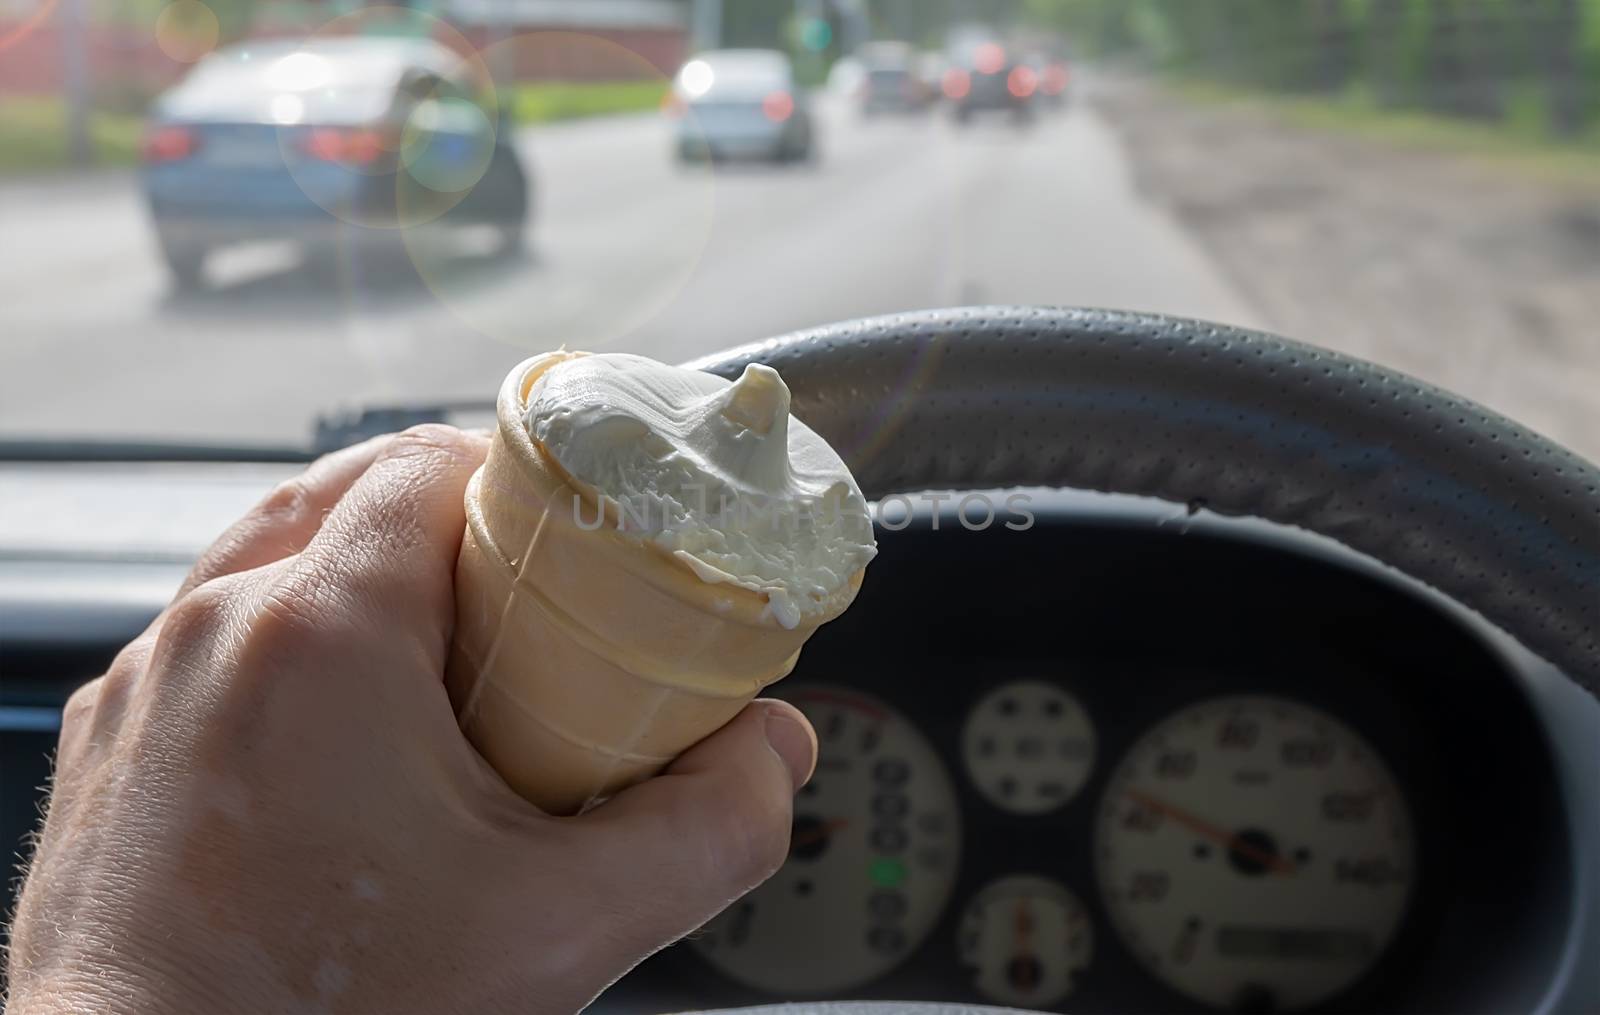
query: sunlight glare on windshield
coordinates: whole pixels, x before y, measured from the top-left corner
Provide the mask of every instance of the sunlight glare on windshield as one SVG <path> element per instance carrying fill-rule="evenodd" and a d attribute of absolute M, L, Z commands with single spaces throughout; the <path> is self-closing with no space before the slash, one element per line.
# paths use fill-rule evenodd
<path fill-rule="evenodd" d="M 669 0 L 445 0 L 433 5 L 161 2 L 89 5 L 68 32 L 0 4 L 0 334 L 0 435 L 104 439 L 107 424 L 76 405 L 116 398 L 128 437 L 282 444 L 302 441 L 313 419 L 342 407 L 481 399 L 514 360 L 564 344 L 682 362 L 728 347 L 838 321 L 925 308 L 1009 304 L 1097 307 L 1163 313 L 1270 331 L 1390 366 L 1479 401 L 1594 458 L 1600 451 L 1600 349 L 1592 340 L 1600 298 L 1600 5 L 1510 0 L 1435 2 L 1221 4 L 1188 0 L 1027 0 L 983 5 L 840 0 L 771 5 Z M 898 392 L 875 412 L 897 419 Z"/>

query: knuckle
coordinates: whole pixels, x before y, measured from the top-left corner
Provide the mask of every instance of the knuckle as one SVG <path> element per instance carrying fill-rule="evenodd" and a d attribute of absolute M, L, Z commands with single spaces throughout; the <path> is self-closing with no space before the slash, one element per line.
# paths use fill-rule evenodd
<path fill-rule="evenodd" d="M 311 511 L 312 497 L 306 482 L 306 474 L 301 474 L 281 481 L 273 487 L 258 505 L 257 510 L 259 514 L 274 518 L 291 519 L 300 519 Z"/>
<path fill-rule="evenodd" d="M 202 643 L 208 643 L 225 626 L 232 611 L 234 598 L 237 594 L 233 583 L 225 577 L 211 579 L 201 583 L 173 604 L 161 626 L 157 642 L 158 649 L 187 651 Z"/>
<path fill-rule="evenodd" d="M 328 563 L 321 561 L 311 562 L 302 558 L 281 569 L 263 584 L 253 604 L 253 619 L 244 638 L 244 655 L 339 657 L 360 641 L 354 626 L 354 611 L 345 607 L 347 599 L 338 574 L 330 572 Z"/>
<path fill-rule="evenodd" d="M 398 434 L 385 447 L 381 457 L 392 460 L 433 462 L 443 464 L 467 458 L 471 453 L 471 441 L 462 431 L 444 424 L 431 423 L 414 426 Z"/>
<path fill-rule="evenodd" d="M 101 677 L 88 681 L 73 692 L 64 706 L 62 716 L 62 727 L 63 735 L 70 731 L 74 732 L 89 725 L 99 701 L 105 678 Z"/>
<path fill-rule="evenodd" d="M 164 684 L 173 678 L 185 683 L 218 661 L 227 651 L 227 634 L 237 614 L 237 602 L 240 595 L 238 575 L 230 575 L 205 581 L 186 593 L 169 608 L 151 649 L 147 663 L 148 680 L 154 684 Z M 130 686 L 134 669 L 128 668 L 125 672 Z"/>

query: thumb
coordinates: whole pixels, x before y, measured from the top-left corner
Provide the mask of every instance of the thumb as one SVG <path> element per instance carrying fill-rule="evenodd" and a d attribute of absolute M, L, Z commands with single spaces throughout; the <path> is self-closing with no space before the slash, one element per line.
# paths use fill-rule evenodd
<path fill-rule="evenodd" d="M 759 698 L 726 725 L 681 756 L 663 774 L 628 789 L 576 821 L 598 903 L 593 912 L 611 926 L 598 928 L 605 938 L 628 949 L 634 962 L 692 931 L 774 873 L 788 855 L 794 793 L 811 777 L 818 743 L 809 722 L 793 705 Z"/>

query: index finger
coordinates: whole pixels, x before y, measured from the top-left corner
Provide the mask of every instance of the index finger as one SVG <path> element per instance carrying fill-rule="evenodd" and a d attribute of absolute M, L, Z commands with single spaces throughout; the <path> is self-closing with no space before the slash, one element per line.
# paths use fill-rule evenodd
<path fill-rule="evenodd" d="M 369 468 L 394 435 L 381 435 L 318 458 L 301 473 L 275 487 L 244 516 L 228 528 L 202 553 L 173 600 L 181 599 L 203 583 L 224 575 L 238 573 L 280 560 L 302 551 L 319 530 L 329 512 L 357 479 Z"/>

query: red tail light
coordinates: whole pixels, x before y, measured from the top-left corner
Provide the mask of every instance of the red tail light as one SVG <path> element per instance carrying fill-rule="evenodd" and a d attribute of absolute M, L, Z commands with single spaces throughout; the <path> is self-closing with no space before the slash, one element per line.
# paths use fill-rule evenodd
<path fill-rule="evenodd" d="M 788 92 L 778 91 L 769 94 L 763 99 L 762 106 L 763 114 L 770 120 L 776 123 L 781 123 L 790 118 L 794 111 L 794 100 Z"/>
<path fill-rule="evenodd" d="M 1012 95 L 1019 99 L 1026 98 L 1033 94 L 1037 86 L 1037 73 L 1030 67 L 1019 65 L 1010 72 L 1007 79 L 1007 88 Z"/>
<path fill-rule="evenodd" d="M 380 131 L 368 128 L 345 128 L 321 127 L 312 129 L 302 137 L 299 147 L 304 154 L 314 159 L 353 165 L 368 165 L 381 159 L 389 149 Z"/>
<path fill-rule="evenodd" d="M 948 99 L 957 100 L 964 98 L 970 91 L 971 87 L 970 75 L 963 69 L 950 69 L 944 74 L 941 84 L 943 93 Z"/>
<path fill-rule="evenodd" d="M 977 47 L 974 53 L 974 66 L 979 72 L 987 75 L 998 73 L 1004 67 L 1006 60 L 1006 55 L 1003 47 L 997 43 L 986 43 Z"/>
<path fill-rule="evenodd" d="M 1048 95 L 1058 95 L 1064 92 L 1070 78 L 1065 65 L 1053 63 L 1046 68 L 1040 87 L 1041 91 Z"/>
<path fill-rule="evenodd" d="M 148 164 L 157 164 L 182 160 L 193 156 L 199 148 L 199 138 L 194 130 L 185 126 L 168 125 L 150 129 L 142 139 L 140 151 L 141 159 Z"/>

